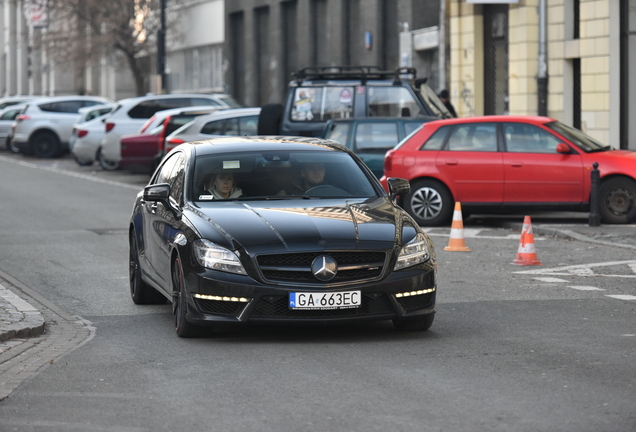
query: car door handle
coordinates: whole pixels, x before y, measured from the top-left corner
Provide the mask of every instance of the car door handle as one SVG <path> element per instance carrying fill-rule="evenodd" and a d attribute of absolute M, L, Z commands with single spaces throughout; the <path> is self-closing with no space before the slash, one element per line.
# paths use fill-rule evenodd
<path fill-rule="evenodd" d="M 446 165 L 458 165 L 458 161 L 456 160 L 447 160 L 445 161 Z"/>
<path fill-rule="evenodd" d="M 521 167 L 523 166 L 523 162 L 519 161 L 513 161 L 512 163 L 511 161 L 511 166 L 514 167 Z"/>

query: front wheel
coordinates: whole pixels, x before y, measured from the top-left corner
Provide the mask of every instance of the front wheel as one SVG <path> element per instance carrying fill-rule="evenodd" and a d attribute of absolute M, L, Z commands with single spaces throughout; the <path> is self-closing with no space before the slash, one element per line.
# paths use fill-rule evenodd
<path fill-rule="evenodd" d="M 12 142 L 11 137 L 7 137 L 7 141 L 6 143 L 7 149 L 13 153 L 17 154 L 21 152 L 20 148 L 18 147 Z"/>
<path fill-rule="evenodd" d="M 616 177 L 603 182 L 599 191 L 599 209 L 601 218 L 604 223 L 615 224 L 624 224 L 632 222 L 636 217 L 636 182 L 631 179 L 623 177 Z"/>
<path fill-rule="evenodd" d="M 178 257 L 173 261 L 172 270 L 173 300 L 173 310 L 175 329 L 178 336 L 184 338 L 189 338 L 197 336 L 199 333 L 199 328 L 191 324 L 186 318 L 188 309 L 187 300 L 187 294 L 185 286 L 183 268 L 180 260 Z"/>
<path fill-rule="evenodd" d="M 416 221 L 421 226 L 433 226 L 440 225 L 449 221 L 452 215 L 454 202 L 450 192 L 442 183 L 432 180 L 421 180 L 414 183 L 410 192 L 404 197 L 404 208 Z"/>
<path fill-rule="evenodd" d="M 139 263 L 139 250 L 134 229 L 130 234 L 129 245 L 129 278 L 131 298 L 135 304 L 165 304 L 166 298 L 145 282 L 143 280 L 141 276 L 141 271 Z"/>

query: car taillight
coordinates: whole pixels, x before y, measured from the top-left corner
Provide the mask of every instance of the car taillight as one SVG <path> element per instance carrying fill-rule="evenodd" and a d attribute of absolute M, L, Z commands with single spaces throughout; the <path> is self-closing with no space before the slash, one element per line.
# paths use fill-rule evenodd
<path fill-rule="evenodd" d="M 165 153 L 166 154 L 176 147 L 177 146 L 184 143 L 185 141 L 181 139 L 177 138 L 170 138 L 172 139 L 167 140 L 166 144 Z"/>
<path fill-rule="evenodd" d="M 86 130 L 78 130 L 77 135 L 78 138 L 81 138 L 87 135 L 88 133 L 88 131 Z"/>
<path fill-rule="evenodd" d="M 107 122 L 105 126 L 105 131 L 108 132 L 112 130 L 115 126 L 115 124 L 111 122 Z"/>
<path fill-rule="evenodd" d="M 18 115 L 16 119 L 18 122 L 28 120 L 30 120 L 30 117 L 27 115 Z"/>

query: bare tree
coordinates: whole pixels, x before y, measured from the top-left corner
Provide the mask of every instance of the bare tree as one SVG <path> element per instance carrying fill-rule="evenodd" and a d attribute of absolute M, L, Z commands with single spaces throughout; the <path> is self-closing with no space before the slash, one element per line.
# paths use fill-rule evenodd
<path fill-rule="evenodd" d="M 49 13 L 55 25 L 48 28 L 46 39 L 46 48 L 49 54 L 58 63 L 74 63 L 81 76 L 89 64 L 98 64 L 100 56 L 120 53 L 128 66 L 134 79 L 137 95 L 144 95 L 148 89 L 147 74 L 143 65 L 150 53 L 154 51 L 156 42 L 155 35 L 160 26 L 159 17 L 159 0 L 49 0 Z"/>

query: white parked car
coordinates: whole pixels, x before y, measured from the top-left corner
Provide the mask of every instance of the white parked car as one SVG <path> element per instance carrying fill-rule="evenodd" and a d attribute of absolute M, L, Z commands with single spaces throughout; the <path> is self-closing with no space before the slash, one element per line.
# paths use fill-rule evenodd
<path fill-rule="evenodd" d="M 19 153 L 19 149 L 12 145 L 11 142 L 10 135 L 11 129 L 16 117 L 20 114 L 24 107 L 21 103 L 14 105 L 10 105 L 0 110 L 0 147 L 5 147 L 9 150 L 15 153 Z"/>
<path fill-rule="evenodd" d="M 106 164 L 117 164 L 121 158 L 121 136 L 135 134 L 156 112 L 174 108 L 193 106 L 217 106 L 224 109 L 242 106 L 228 95 L 222 94 L 166 94 L 164 95 L 151 95 L 121 100 L 116 108 L 105 121 L 105 136 L 102 141 L 100 153 Z"/>
<path fill-rule="evenodd" d="M 97 152 L 104 134 L 104 117 L 113 110 L 116 104 L 107 104 L 94 106 L 80 109 L 79 115 L 73 127 L 72 134 L 69 144 L 69 149 L 78 164 L 84 166 L 91 166 L 98 157 Z"/>
<path fill-rule="evenodd" d="M 207 115 L 197 117 L 191 122 L 183 126 L 175 131 L 166 138 L 164 149 L 164 155 L 170 152 L 173 148 L 182 143 L 209 139 L 220 136 L 250 136 L 257 135 L 258 121 L 261 108 L 245 108 L 231 109 L 220 111 Z"/>
<path fill-rule="evenodd" d="M 57 157 L 68 151 L 68 144 L 71 137 L 73 126 L 78 116 L 79 110 L 84 107 L 113 103 L 113 101 L 106 98 L 94 96 L 59 96 L 43 99 L 39 99 L 26 103 L 24 108 L 12 127 L 12 142 L 23 154 L 34 154 L 39 157 L 46 158 Z"/>

